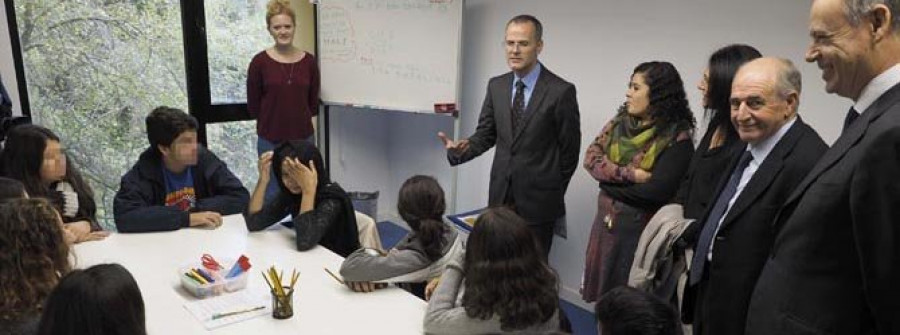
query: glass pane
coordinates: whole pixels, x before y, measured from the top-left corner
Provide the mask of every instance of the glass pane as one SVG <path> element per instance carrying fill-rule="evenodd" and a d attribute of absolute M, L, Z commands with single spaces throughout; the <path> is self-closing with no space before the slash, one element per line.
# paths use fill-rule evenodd
<path fill-rule="evenodd" d="M 241 121 L 235 122 L 207 124 L 207 137 L 210 150 L 226 163 L 228 167 L 242 182 L 247 190 L 252 192 L 258 179 L 256 144 L 256 121 Z"/>
<path fill-rule="evenodd" d="M 187 104 L 180 9 L 178 0 L 99 1 L 15 0 L 15 6 L 32 114 L 36 122 L 55 131 L 69 149 L 69 156 L 92 186 L 98 206 L 98 218 L 104 226 L 112 228 L 112 201 L 122 176 L 148 146 L 144 128 L 144 118 L 153 108 L 162 104 L 185 109 Z"/>
<path fill-rule="evenodd" d="M 265 17 L 267 0 L 245 0 L 241 1 L 227 0 L 208 0 L 204 2 L 208 51 L 211 101 L 213 105 L 223 104 L 246 103 L 246 88 L 247 68 L 253 56 L 267 47 L 273 44 L 272 39 L 267 32 Z"/>

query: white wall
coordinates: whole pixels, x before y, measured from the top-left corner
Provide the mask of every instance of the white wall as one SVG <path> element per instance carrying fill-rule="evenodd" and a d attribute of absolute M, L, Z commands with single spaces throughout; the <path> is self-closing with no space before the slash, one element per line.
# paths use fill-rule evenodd
<path fill-rule="evenodd" d="M 5 6 L 0 6 L 0 74 L 4 86 L 7 90 L 13 102 L 13 111 L 14 115 L 21 115 L 19 95 L 15 71 L 15 66 L 10 39 L 10 33 L 8 27 L 8 23 Z"/>
<path fill-rule="evenodd" d="M 378 221 L 391 220 L 400 224 L 396 210 L 397 197 L 401 184 L 408 178 L 417 174 L 431 175 L 437 179 L 450 198 L 452 179 L 452 170 L 446 162 L 446 157 L 441 143 L 435 135 L 438 131 L 451 133 L 453 120 L 449 116 L 370 110 L 345 107 L 331 107 L 330 115 L 331 163 L 331 177 L 349 191 L 380 191 L 378 206 Z"/>
<path fill-rule="evenodd" d="M 332 180 L 338 181 L 347 191 L 381 191 L 380 207 L 384 207 L 384 203 L 390 200 L 391 194 L 385 191 L 391 178 L 388 155 L 389 134 L 386 130 L 389 124 L 385 115 L 369 111 L 351 108 L 331 107 L 329 113 L 330 129 L 330 164 L 329 168 Z M 379 212 L 379 221 L 382 216 Z"/>

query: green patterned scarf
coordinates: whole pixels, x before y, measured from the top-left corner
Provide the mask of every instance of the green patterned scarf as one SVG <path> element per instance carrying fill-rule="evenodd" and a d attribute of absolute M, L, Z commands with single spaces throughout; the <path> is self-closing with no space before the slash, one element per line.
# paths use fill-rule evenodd
<path fill-rule="evenodd" d="M 605 145 L 608 158 L 617 165 L 624 166 L 630 165 L 647 171 L 651 170 L 659 153 L 663 151 L 672 141 L 677 125 L 670 125 L 661 130 L 653 123 L 642 125 L 641 120 L 626 113 L 620 113 L 614 120 L 615 124 L 610 130 L 608 141 Z"/>

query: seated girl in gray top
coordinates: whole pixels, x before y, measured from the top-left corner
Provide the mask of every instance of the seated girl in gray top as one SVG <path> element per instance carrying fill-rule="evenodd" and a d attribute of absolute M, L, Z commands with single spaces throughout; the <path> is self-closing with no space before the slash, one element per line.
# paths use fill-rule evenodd
<path fill-rule="evenodd" d="M 463 264 L 456 262 L 449 264 L 429 302 L 424 322 L 424 332 L 431 334 L 483 334 L 487 333 L 524 334 L 553 334 L 559 332 L 558 280 L 556 274 L 546 263 L 535 239 L 525 221 L 508 208 L 491 208 L 478 218 L 468 239 Z"/>
<path fill-rule="evenodd" d="M 406 180 L 399 191 L 398 202 L 398 213 L 413 230 L 384 256 L 372 249 L 359 249 L 347 257 L 343 263 L 340 272 L 350 288 L 356 291 L 371 291 L 372 285 L 368 285 L 364 282 L 395 283 L 404 283 L 423 282 L 441 275 L 447 263 L 456 258 L 464 250 L 456 229 L 442 222 L 442 217 L 446 208 L 443 189 L 433 177 L 418 175 Z"/>

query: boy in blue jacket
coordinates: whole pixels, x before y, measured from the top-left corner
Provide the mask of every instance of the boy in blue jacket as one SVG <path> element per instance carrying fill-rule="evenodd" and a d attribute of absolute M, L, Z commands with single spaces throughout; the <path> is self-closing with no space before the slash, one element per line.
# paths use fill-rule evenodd
<path fill-rule="evenodd" d="M 222 223 L 222 215 L 242 213 L 249 202 L 249 192 L 218 157 L 197 143 L 197 120 L 180 109 L 162 106 L 153 110 L 146 118 L 147 134 L 150 147 L 142 153 L 133 167 L 122 177 L 120 187 L 114 199 L 114 218 L 119 232 L 143 232 L 176 230 L 185 227 L 218 228 Z"/>

